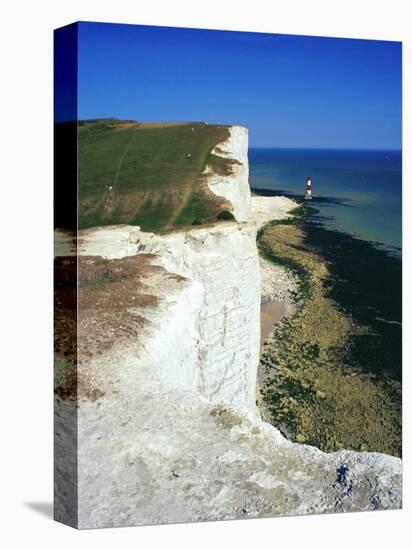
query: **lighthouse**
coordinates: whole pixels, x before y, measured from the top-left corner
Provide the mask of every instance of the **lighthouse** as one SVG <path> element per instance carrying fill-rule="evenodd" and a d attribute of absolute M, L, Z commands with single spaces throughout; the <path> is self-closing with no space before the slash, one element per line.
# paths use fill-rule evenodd
<path fill-rule="evenodd" d="M 307 178 L 307 188 L 305 196 L 305 200 L 311 200 L 312 198 L 311 183 L 311 179 L 309 175 Z"/>

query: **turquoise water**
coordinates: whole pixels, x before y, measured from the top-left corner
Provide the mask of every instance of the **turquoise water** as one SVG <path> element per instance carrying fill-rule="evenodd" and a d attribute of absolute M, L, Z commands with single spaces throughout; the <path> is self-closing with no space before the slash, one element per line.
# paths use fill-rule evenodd
<path fill-rule="evenodd" d="M 304 197 L 307 176 L 311 176 L 313 200 L 310 204 L 320 211 L 317 219 L 327 227 L 346 232 L 356 237 L 376 243 L 400 255 L 402 242 L 402 151 L 389 151 L 294 149 L 249 149 L 250 183 L 252 188 L 269 190 Z"/>

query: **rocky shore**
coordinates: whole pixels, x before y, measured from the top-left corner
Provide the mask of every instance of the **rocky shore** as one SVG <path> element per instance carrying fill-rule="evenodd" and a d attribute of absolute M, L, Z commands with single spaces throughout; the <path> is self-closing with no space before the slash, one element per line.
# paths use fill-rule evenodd
<path fill-rule="evenodd" d="M 329 296 L 328 288 L 331 275 L 325 261 L 305 244 L 305 228 L 299 217 L 291 221 L 270 222 L 260 230 L 259 245 L 264 264 L 273 263 L 280 270 L 288 269 L 291 283 L 281 285 L 282 290 L 276 296 L 288 305 L 288 316 L 283 318 L 274 328 L 263 345 L 258 377 L 261 394 L 260 405 L 263 418 L 279 428 L 286 437 L 301 443 L 306 442 L 328 452 L 344 448 L 363 451 L 372 450 L 400 456 L 401 448 L 401 434 L 399 401 L 394 398 L 393 384 L 371 372 L 362 371 L 350 362 L 351 340 L 354 336 L 368 332 L 368 326 L 360 326 L 352 316 L 345 312 Z"/>

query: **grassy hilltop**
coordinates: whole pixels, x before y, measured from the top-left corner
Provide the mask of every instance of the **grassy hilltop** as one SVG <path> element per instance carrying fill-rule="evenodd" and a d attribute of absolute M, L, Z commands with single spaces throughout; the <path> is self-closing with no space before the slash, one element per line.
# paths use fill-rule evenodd
<path fill-rule="evenodd" d="M 147 231 L 165 232 L 174 228 L 211 223 L 228 216 L 229 204 L 222 198 L 217 197 L 210 192 L 201 173 L 209 163 L 217 173 L 230 174 L 233 161 L 210 154 L 214 147 L 229 136 L 228 126 L 199 123 L 163 123 L 143 124 L 133 121 L 122 121 L 115 119 L 79 121 L 78 131 L 79 155 L 79 228 L 119 224 L 137 224 Z"/>

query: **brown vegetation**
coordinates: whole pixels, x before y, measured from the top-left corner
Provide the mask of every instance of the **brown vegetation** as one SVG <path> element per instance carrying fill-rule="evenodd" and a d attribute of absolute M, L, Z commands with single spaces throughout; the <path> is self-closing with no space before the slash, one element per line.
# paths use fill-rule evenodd
<path fill-rule="evenodd" d="M 92 400 L 102 396 L 102 391 L 94 385 L 82 366 L 95 356 L 106 352 L 116 344 L 120 344 L 130 338 L 137 338 L 145 321 L 142 312 L 146 308 L 155 307 L 159 300 L 149 292 L 146 280 L 158 273 L 167 278 L 184 279 L 178 276 L 168 274 L 161 267 L 150 265 L 151 255 L 141 255 L 112 260 L 88 256 L 58 257 L 55 261 L 55 344 L 56 370 L 55 391 L 62 398 L 86 397 Z"/>

